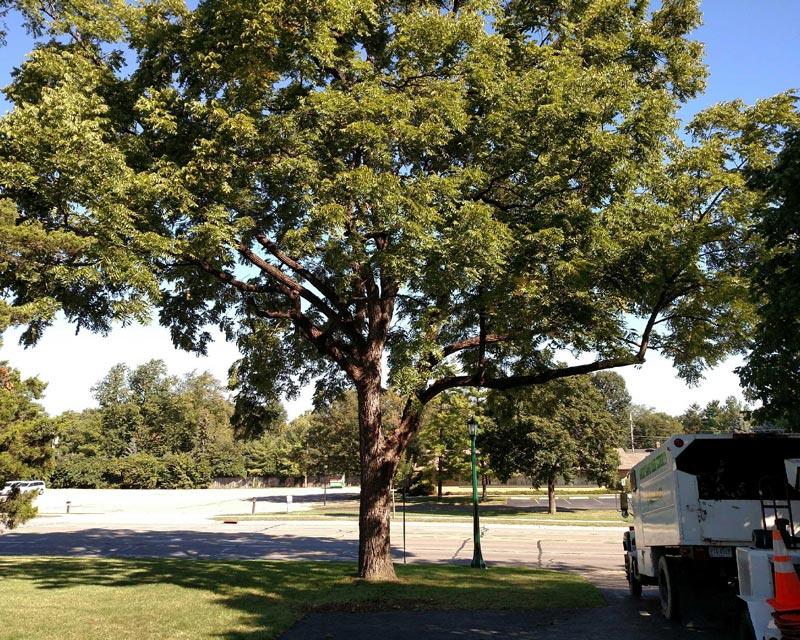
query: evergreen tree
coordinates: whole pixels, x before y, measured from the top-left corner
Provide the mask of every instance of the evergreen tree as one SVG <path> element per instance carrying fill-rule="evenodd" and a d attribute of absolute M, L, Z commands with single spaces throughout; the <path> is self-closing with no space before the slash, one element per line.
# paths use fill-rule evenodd
<path fill-rule="evenodd" d="M 57 434 L 54 422 L 48 417 L 38 401 L 42 396 L 46 385 L 36 378 L 23 379 L 18 371 L 3 360 L 0 364 L 0 486 L 10 480 L 47 478 L 53 466 L 53 443 Z M 31 504 L 36 494 L 14 491 L 0 503 L 0 525 L 6 528 L 13 528 L 36 515 L 37 509 Z"/>

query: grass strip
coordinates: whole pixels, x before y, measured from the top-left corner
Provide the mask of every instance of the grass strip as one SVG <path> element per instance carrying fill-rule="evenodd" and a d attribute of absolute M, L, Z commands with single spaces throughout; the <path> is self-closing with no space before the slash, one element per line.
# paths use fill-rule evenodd
<path fill-rule="evenodd" d="M 628 524 L 618 511 L 591 509 L 563 509 L 554 514 L 550 514 L 540 507 L 523 507 L 506 505 L 504 499 L 491 499 L 479 505 L 481 521 L 502 524 L 539 524 L 618 527 Z M 326 506 L 315 504 L 309 508 L 284 511 L 258 513 L 258 506 L 255 514 L 245 513 L 220 515 L 216 520 L 232 518 L 240 521 L 358 519 L 358 501 L 338 501 Z M 473 512 L 472 500 L 451 498 L 440 501 L 423 498 L 416 498 L 406 504 L 405 513 L 407 521 L 459 522 L 463 520 L 472 522 Z M 398 503 L 394 511 L 395 520 L 404 516 L 402 505 Z"/>
<path fill-rule="evenodd" d="M 480 572 L 463 565 L 397 565 L 397 582 L 369 583 L 354 578 L 356 567 L 351 562 L 219 561 L 180 559 L 131 559 L 36 557 L 0 557 L 0 600 L 4 612 L 16 614 L 4 616 L 2 637 L 7 640 L 176 640 L 246 640 L 276 638 L 308 612 L 461 609 L 526 609 L 596 607 L 605 604 L 597 588 L 576 575 L 543 570 L 502 567 Z"/>

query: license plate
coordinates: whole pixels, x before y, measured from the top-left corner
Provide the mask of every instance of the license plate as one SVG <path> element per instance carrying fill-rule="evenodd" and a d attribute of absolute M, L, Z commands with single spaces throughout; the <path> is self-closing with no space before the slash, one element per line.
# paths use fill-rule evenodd
<path fill-rule="evenodd" d="M 731 547 L 718 547 L 712 546 L 708 548 L 709 557 L 716 558 L 733 558 L 733 552 Z"/>

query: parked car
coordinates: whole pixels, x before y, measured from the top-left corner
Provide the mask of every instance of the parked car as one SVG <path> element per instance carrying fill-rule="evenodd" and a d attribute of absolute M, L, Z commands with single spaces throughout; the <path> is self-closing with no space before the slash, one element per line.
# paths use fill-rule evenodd
<path fill-rule="evenodd" d="M 38 496 L 43 494 L 46 487 L 44 481 L 38 480 L 23 481 L 19 480 L 7 481 L 0 493 L 0 495 L 5 496 L 9 495 L 14 487 L 17 486 L 21 493 L 25 493 L 36 492 Z"/>

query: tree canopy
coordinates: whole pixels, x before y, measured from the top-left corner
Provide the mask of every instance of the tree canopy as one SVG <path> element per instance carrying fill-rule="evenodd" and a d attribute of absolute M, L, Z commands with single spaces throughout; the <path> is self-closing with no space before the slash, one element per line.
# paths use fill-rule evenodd
<path fill-rule="evenodd" d="M 763 252 L 753 264 L 752 293 L 758 305 L 758 324 L 754 336 L 753 349 L 740 373 L 752 399 L 761 401 L 762 405 L 757 412 L 762 419 L 779 422 L 791 430 L 800 429 L 800 295 L 797 283 L 800 279 L 800 129 L 790 133 L 777 165 L 773 169 L 753 178 L 766 185 L 770 197 L 766 206 L 761 209 L 757 228 L 763 239 Z"/>
<path fill-rule="evenodd" d="M 450 388 L 477 386 L 501 390 L 643 362 L 649 348 L 663 352 L 689 381 L 745 343 L 752 311 L 744 295 L 742 229 L 755 198 L 741 170 L 769 166 L 782 127 L 795 116 L 792 97 L 783 95 L 748 108 L 737 102 L 712 108 L 691 122 L 686 140 L 678 135 L 677 108 L 703 89 L 702 45 L 686 36 L 701 20 L 696 0 L 664 0 L 652 11 L 645 0 L 471 0 L 407 2 L 403 0 L 201 0 L 193 10 L 179 0 L 51 5 L 37 0 L 0 0 L 0 7 L 19 9 L 39 44 L 19 67 L 5 93 L 14 109 L 0 121 L 0 196 L 2 207 L 4 316 L 28 323 L 23 341 L 34 343 L 59 309 L 80 327 L 107 332 L 113 321 L 147 320 L 154 306 L 177 346 L 202 352 L 210 339 L 207 325 L 218 325 L 242 351 L 236 378 L 253 394 L 291 394 L 314 378 L 332 388 L 355 387 L 359 406 L 361 497 L 359 574 L 370 579 L 392 577 L 389 537 L 389 486 L 402 452 L 419 427 L 423 405 Z M 382 376 L 388 360 L 390 384 L 405 397 L 397 425 L 381 425 Z M 560 365 L 554 356 L 564 349 L 587 357 L 581 364 Z"/>
<path fill-rule="evenodd" d="M 501 480 L 505 480 L 515 474 L 523 474 L 529 477 L 534 486 L 546 485 L 548 489 L 550 514 L 557 512 L 554 498 L 556 481 L 561 478 L 570 483 L 580 471 L 602 486 L 613 487 L 617 479 L 618 456 L 615 450 L 618 428 L 614 417 L 608 409 L 607 401 L 586 376 L 558 380 L 513 392 L 490 394 L 489 399 L 489 413 L 493 422 L 479 440 L 482 453 L 489 456 L 489 464 Z"/>
<path fill-rule="evenodd" d="M 655 449 L 675 434 L 685 432 L 684 425 L 679 419 L 664 412 L 657 411 L 641 406 L 633 406 L 632 411 L 632 419 L 634 434 L 633 443 L 637 449 Z"/>
<path fill-rule="evenodd" d="M 750 413 L 745 406 L 734 397 L 729 395 L 723 403 L 718 400 L 712 400 L 702 409 L 696 404 L 692 404 L 679 418 L 684 433 L 730 433 L 746 431 L 750 429 L 749 420 L 746 416 Z"/>

